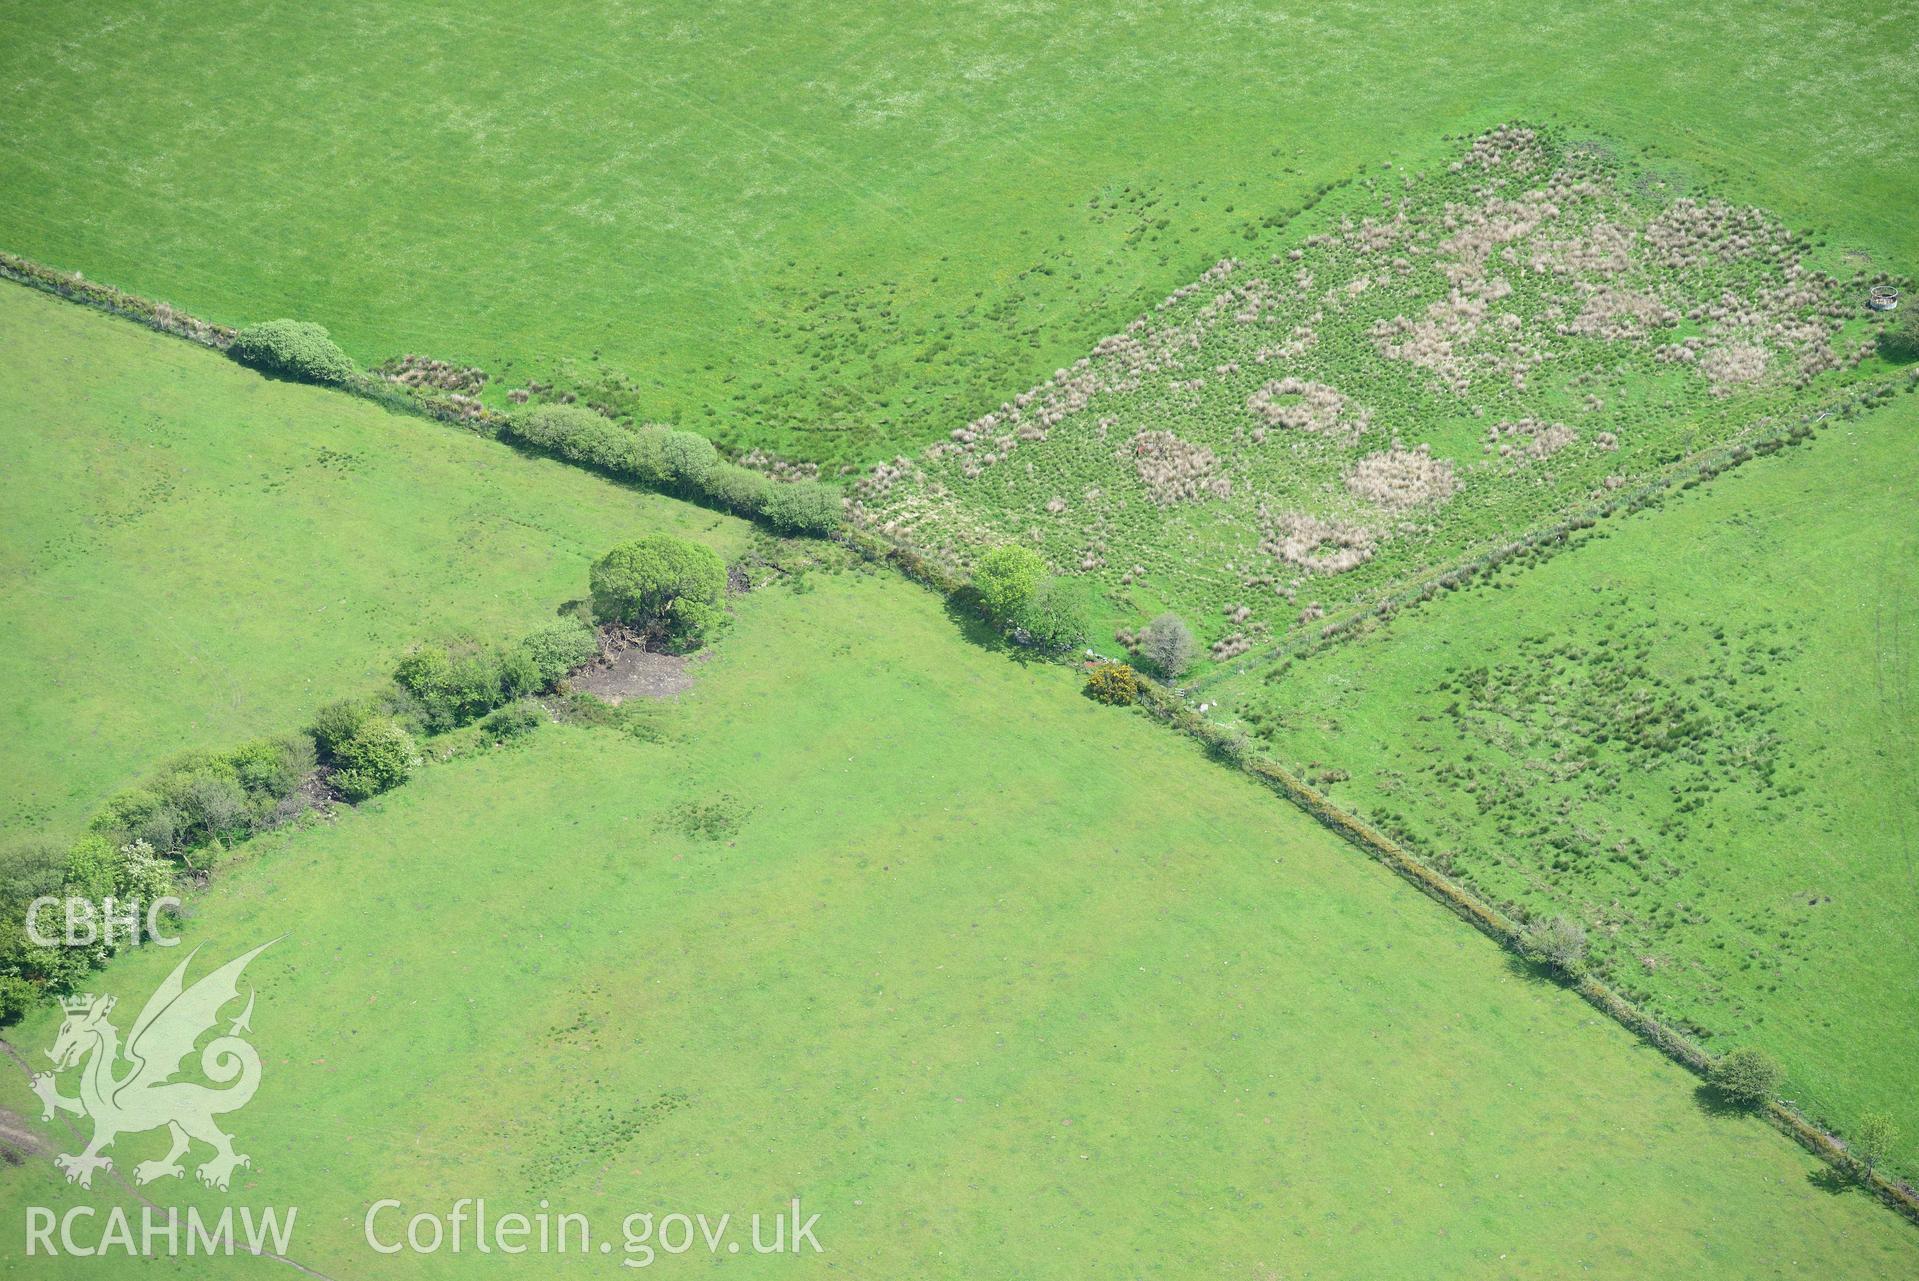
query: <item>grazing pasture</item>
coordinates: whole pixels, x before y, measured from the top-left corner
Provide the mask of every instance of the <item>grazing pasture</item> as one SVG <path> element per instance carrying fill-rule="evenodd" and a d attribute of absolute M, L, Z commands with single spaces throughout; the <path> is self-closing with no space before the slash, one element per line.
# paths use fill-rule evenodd
<path fill-rule="evenodd" d="M 918 452 L 875 467 L 854 489 L 860 517 L 890 535 L 968 563 L 986 546 L 1019 542 L 1104 589 L 1109 631 L 1136 628 L 1167 608 L 1184 615 L 1219 661 L 1328 626 L 1323 622 L 1634 488 L 1705 450 L 1752 447 L 1848 384 L 1875 375 L 1887 396 L 1895 379 L 1874 349 L 1883 318 L 1865 307 L 1872 277 L 1757 210 L 1679 192 L 1656 172 L 1622 162 L 1612 144 L 1515 123 L 1497 128 L 1411 169 L 1383 168 L 1215 265 L 1061 371 Z"/>
<path fill-rule="evenodd" d="M 1440 7 L 1371 0 L 1204 1 L 1119 7 L 981 0 L 932 8 L 833 0 L 797 10 L 741 0 L 523 5 L 487 0 L 458 8 L 365 0 L 211 6 L 179 0 L 4 0 L 0 13 L 0 246 L 233 324 L 289 315 L 326 324 L 364 365 L 413 352 L 486 368 L 491 396 L 544 380 L 639 414 L 799 457 L 868 463 L 930 443 L 1061 367 L 1331 181 L 1424 157 L 1440 134 L 1473 132 L 1510 117 L 1563 122 L 1652 148 L 1663 165 L 1843 244 L 1913 258 L 1911 155 L 1919 145 L 1915 35 L 1905 5 L 1730 0 L 1680 7 L 1532 0 Z"/>
<path fill-rule="evenodd" d="M 1919 1270 L 1919 1237 L 1865 1196 L 1827 1191 L 1819 1164 L 1755 1119 L 1700 1108 L 1687 1075 L 1293 811 L 1152 724 L 1080 698 L 1070 672 L 1018 664 L 960 639 L 937 598 L 888 578 L 839 574 L 738 599 L 736 627 L 699 666 L 696 688 L 657 709 L 644 736 L 549 725 L 513 747 L 437 766 L 332 825 L 260 837 L 199 897 L 188 939 L 212 962 L 284 934 L 251 969 L 265 1084 L 232 1125 L 252 1162 L 225 1198 L 173 1179 L 143 1189 L 163 1205 L 299 1205 L 292 1257 L 330 1277 L 609 1271 L 613 1259 L 371 1255 L 360 1225 L 377 1198 L 443 1214 L 461 1197 L 486 1197 L 491 1215 L 549 1205 L 586 1215 L 614 1246 L 627 1213 L 766 1214 L 797 1196 L 818 1221 L 821 1256 L 722 1259 L 741 1274 L 949 1277 L 1226 1276 L 1893 1277 Z M 82 1195 L 39 1158 L 0 1171 L 0 1204 L 124 1202 L 111 1180 Z M 129 1007 L 179 959 L 150 948 L 119 959 L 101 979 Z M 278 1264 L 192 1262 L 192 1275 L 290 1275 Z M 33 1260 L 35 1275 L 95 1274 L 100 1260 Z M 31 1054 L 54 1030 L 37 1016 L 10 1038 Z M 3 1077 L 0 1102 L 20 1113 L 33 1103 L 18 1075 Z M 122 1140 L 121 1167 L 147 1154 L 148 1136 Z M 708 1267 L 702 1248 L 659 1269 Z"/>
<path fill-rule="evenodd" d="M 1919 839 L 1919 671 L 1911 654 L 1919 622 L 1919 396 L 1900 396 L 1891 408 L 1826 427 L 1815 440 L 1735 470 L 1648 513 L 1617 520 L 1551 561 L 1404 614 L 1362 638 L 1272 671 L 1245 673 L 1207 692 L 1266 749 L 1493 900 L 1518 913 L 1579 920 L 1607 979 L 1718 1050 L 1757 1044 L 1786 1064 L 1788 1096 L 1844 1134 L 1872 1110 L 1896 1116 L 1905 1137 L 1894 1165 L 1919 1170 L 1919 1103 L 1911 1088 L 1919 1047 L 1919 948 L 1910 925 L 1919 907 L 1914 841 Z"/>
<path fill-rule="evenodd" d="M 220 748 L 299 725 L 319 704 L 382 681 L 407 643 L 460 630 L 493 638 L 524 633 L 585 589 L 587 565 L 612 543 L 641 532 L 676 531 L 728 552 L 746 544 L 745 523 L 654 495 L 624 489 L 575 469 L 322 389 L 266 380 L 214 353 L 10 284 L 0 285 L 0 532 L 0 766 L 9 782 L 0 824 L 6 835 L 65 835 L 98 803 L 183 748 Z"/>

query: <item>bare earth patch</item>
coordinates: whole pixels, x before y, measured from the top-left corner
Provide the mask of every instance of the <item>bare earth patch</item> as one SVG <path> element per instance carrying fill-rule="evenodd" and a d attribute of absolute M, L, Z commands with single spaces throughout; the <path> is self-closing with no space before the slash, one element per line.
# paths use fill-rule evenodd
<path fill-rule="evenodd" d="M 607 628 L 601 635 L 602 651 L 600 657 L 572 674 L 567 682 L 573 690 L 587 693 L 614 705 L 629 697 L 661 699 L 676 697 L 692 688 L 695 682 L 688 669 L 692 661 L 690 657 L 648 651 L 630 635 Z"/>

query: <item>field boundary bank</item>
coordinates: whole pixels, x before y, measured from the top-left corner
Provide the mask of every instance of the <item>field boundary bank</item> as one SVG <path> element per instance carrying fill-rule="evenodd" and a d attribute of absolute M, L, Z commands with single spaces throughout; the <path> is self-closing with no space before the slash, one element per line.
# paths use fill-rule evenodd
<path fill-rule="evenodd" d="M 1527 960 L 1520 924 L 1474 891 L 1464 886 L 1355 814 L 1347 812 L 1281 764 L 1234 750 L 1232 732 L 1187 707 L 1180 690 L 1142 683 L 1140 705 L 1152 717 L 1201 744 L 1209 756 L 1248 775 L 1448 909 L 1517 958 Z M 1600 978 L 1584 973 L 1560 983 L 1646 1043 L 1703 1079 L 1714 1062 L 1712 1055 L 1687 1036 L 1625 998 Z M 1848 1155 L 1845 1143 L 1787 1103 L 1771 1099 L 1764 1111 L 1774 1126 L 1833 1167 L 1851 1175 L 1914 1226 L 1919 1226 L 1919 1188 L 1877 1171 L 1863 1177 Z M 891 568 L 950 599 L 969 585 L 958 569 L 911 546 L 864 529 L 850 529 L 837 536 L 868 560 Z M 1627 511 L 1653 506 L 1683 475 L 1687 463 L 1681 462 L 1671 478 Z M 1761 452 L 1749 445 L 1748 458 Z"/>
<path fill-rule="evenodd" d="M 1346 812 L 1277 763 L 1223 750 L 1230 733 L 1182 704 L 1181 692 L 1147 685 L 1141 707 L 1287 800 L 1521 958 L 1520 927 L 1506 915 L 1358 817 Z M 1896 392 L 1889 378 L 1835 402 L 1833 407 L 1759 441 L 1731 443 L 1688 456 L 1618 499 L 1491 549 L 1435 577 L 1396 589 L 1408 604 L 1419 604 L 1528 552 L 1556 553 L 1603 517 L 1652 508 L 1676 487 L 1685 488 L 1814 435 L 1814 424 L 1838 413 L 1850 414 Z M 0 277 L 224 353 L 237 330 L 209 323 L 172 307 L 0 250 Z M 1858 1177 L 1842 1141 L 1784 1102 L 1771 1100 L 1765 1111 L 1776 1127 L 1839 1170 L 1850 1173 L 1914 1226 L 1919 1226 L 1919 1188 L 1879 1173 Z M 1704 1049 L 1588 974 L 1567 985 L 1587 1002 L 1695 1074 L 1702 1075 L 1714 1060 Z M 350 385 L 317 385 L 498 440 L 509 417 L 481 406 L 457 407 L 369 376 Z M 964 590 L 968 580 L 952 566 L 897 540 L 846 524 L 830 535 L 865 557 L 949 598 Z M 1284 642 L 1188 686 L 1185 693 L 1199 692 L 1259 661 L 1302 656 L 1347 638 L 1369 619 L 1405 607 L 1391 596 L 1342 617 L 1288 653 Z M 563 459 L 587 472 L 601 470 Z"/>
<path fill-rule="evenodd" d="M 391 381 L 375 373 L 357 368 L 349 382 L 289 380 L 354 396 L 394 412 L 432 420 L 497 442 L 527 456 L 553 460 L 622 485 L 661 494 L 742 519 L 781 537 L 808 531 L 754 505 L 731 502 L 723 495 L 687 481 L 663 481 L 637 470 L 599 463 L 573 455 L 564 441 L 547 446 L 521 438 L 513 429 L 514 417 L 467 398 L 455 399 Z M 226 353 L 240 331 L 203 320 L 164 303 L 85 279 L 80 273 L 61 271 L 0 249 L 0 278 L 106 313 L 217 352 Z"/>

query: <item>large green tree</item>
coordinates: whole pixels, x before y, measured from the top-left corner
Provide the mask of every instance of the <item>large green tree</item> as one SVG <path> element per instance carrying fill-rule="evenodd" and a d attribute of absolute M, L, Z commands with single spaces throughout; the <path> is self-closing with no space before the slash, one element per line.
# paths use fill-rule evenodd
<path fill-rule="evenodd" d="M 695 648 L 722 623 L 727 570 L 719 557 L 706 547 L 663 535 L 651 535 L 614 547 L 591 568 L 590 585 L 595 615 L 603 622 L 623 622 L 649 639 L 673 648 Z"/>

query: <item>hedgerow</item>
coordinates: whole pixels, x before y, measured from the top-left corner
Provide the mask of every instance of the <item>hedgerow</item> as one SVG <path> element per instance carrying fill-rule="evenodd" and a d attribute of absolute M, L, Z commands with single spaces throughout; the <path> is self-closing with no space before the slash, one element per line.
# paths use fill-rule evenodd
<path fill-rule="evenodd" d="M 233 358 L 251 367 L 306 381 L 337 386 L 351 383 L 359 372 L 351 358 L 333 341 L 325 328 L 314 323 L 283 319 L 243 327 L 235 335 L 227 351 Z"/>

